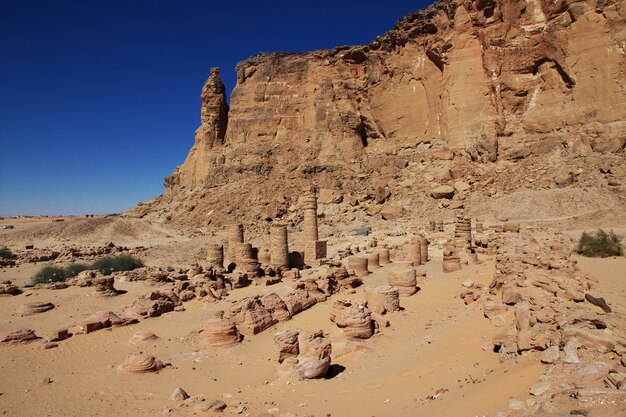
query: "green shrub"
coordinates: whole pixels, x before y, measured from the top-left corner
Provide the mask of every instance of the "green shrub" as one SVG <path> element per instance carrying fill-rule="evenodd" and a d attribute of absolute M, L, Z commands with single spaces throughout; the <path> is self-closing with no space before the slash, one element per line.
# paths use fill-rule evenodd
<path fill-rule="evenodd" d="M 74 263 L 69 265 L 64 269 L 66 278 L 70 278 L 74 277 L 83 271 L 92 269 L 94 268 L 90 265 L 79 263 Z"/>
<path fill-rule="evenodd" d="M 13 252 L 9 249 L 5 247 L 6 248 L 0 248 L 0 258 L 9 259 L 15 259 L 16 257 L 16 255 L 12 253 Z"/>
<path fill-rule="evenodd" d="M 622 256 L 624 253 L 624 248 L 620 242 L 620 238 L 612 231 L 608 232 L 608 233 L 601 229 L 599 229 L 595 234 L 583 233 L 576 248 L 576 252 L 584 256 L 591 257 L 601 257 Z"/>
<path fill-rule="evenodd" d="M 66 271 L 62 268 L 50 266 L 45 266 L 38 272 L 32 277 L 32 284 L 47 283 L 64 281 L 66 278 Z"/>
<path fill-rule="evenodd" d="M 92 269 L 97 270 L 104 275 L 109 275 L 113 272 L 122 271 L 129 271 L 143 266 L 142 262 L 131 255 L 121 255 L 117 256 L 112 256 L 99 259 L 93 262 Z"/>

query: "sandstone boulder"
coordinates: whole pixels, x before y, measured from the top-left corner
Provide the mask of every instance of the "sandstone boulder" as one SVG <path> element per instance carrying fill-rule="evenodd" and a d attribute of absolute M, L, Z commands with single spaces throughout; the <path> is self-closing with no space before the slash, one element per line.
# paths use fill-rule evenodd
<path fill-rule="evenodd" d="M 129 340 L 128 343 L 132 345 L 140 345 L 144 344 L 158 340 L 158 336 L 152 332 L 143 330 L 141 330 L 133 334 Z"/>
<path fill-rule="evenodd" d="M 54 304 L 47 302 L 31 302 L 33 303 L 28 303 L 18 307 L 17 312 L 22 316 L 27 316 L 42 313 L 51 310 L 55 308 Z"/>
<path fill-rule="evenodd" d="M 274 349 L 278 354 L 278 362 L 282 363 L 288 358 L 297 358 L 299 351 L 299 344 L 298 340 L 299 336 L 299 331 L 291 330 L 287 330 L 276 333 L 274 336 Z"/>
<path fill-rule="evenodd" d="M 291 319 L 291 315 L 285 302 L 275 293 L 270 293 L 272 294 L 265 295 L 261 297 L 261 302 L 264 307 L 269 311 L 273 319 L 280 321 L 285 321 Z"/>
<path fill-rule="evenodd" d="M 320 188 L 318 198 L 318 203 L 323 204 L 340 204 L 343 200 L 343 195 L 338 191 L 324 188 Z"/>
<path fill-rule="evenodd" d="M 272 317 L 271 313 L 263 305 L 259 296 L 255 297 L 249 297 L 232 303 L 229 309 L 224 312 L 224 319 L 228 320 L 236 325 L 238 330 L 245 335 L 252 335 L 257 334 L 270 327 L 276 324 L 278 320 Z"/>
<path fill-rule="evenodd" d="M 30 343 L 36 340 L 40 339 L 33 330 L 29 329 L 19 329 L 21 330 L 9 331 L 0 333 L 0 344 L 15 344 Z"/>
<path fill-rule="evenodd" d="M 130 306 L 124 309 L 122 315 L 125 317 L 140 319 L 151 317 L 157 317 L 165 313 L 173 311 L 176 307 L 180 305 L 180 300 L 174 293 L 165 291 L 154 291 L 146 296 L 141 297 Z"/>
<path fill-rule="evenodd" d="M 445 185 L 441 185 L 431 190 L 431 196 L 436 199 L 450 199 L 454 196 L 456 189 L 451 186 Z"/>
<path fill-rule="evenodd" d="M 0 284 L 0 295 L 11 295 L 13 296 L 21 294 L 22 292 L 19 288 L 11 283 L 11 281 L 7 281 Z"/>
<path fill-rule="evenodd" d="M 242 337 L 237 328 L 232 322 L 223 318 L 223 312 L 219 312 L 214 318 L 207 320 L 200 332 L 198 338 L 200 342 L 204 345 L 212 347 L 228 347 L 233 346 L 241 342 Z"/>
<path fill-rule="evenodd" d="M 117 369 L 122 371 L 136 373 L 146 373 L 157 372 L 164 368 L 164 364 L 153 356 L 145 354 L 129 355 L 120 365 L 118 365 Z"/>
<path fill-rule="evenodd" d="M 299 337 L 299 348 L 298 363 L 296 368 L 298 375 L 301 379 L 310 379 L 322 377 L 326 375 L 330 367 L 332 347 L 328 341 L 322 330 L 312 332 L 302 332 Z"/>
<path fill-rule="evenodd" d="M 335 323 L 338 327 L 343 329 L 345 335 L 350 338 L 359 339 L 368 339 L 374 334 L 374 330 L 370 312 L 365 304 L 354 304 L 348 300 L 337 300 L 333 305 L 333 310 L 330 316 L 330 320 Z"/>

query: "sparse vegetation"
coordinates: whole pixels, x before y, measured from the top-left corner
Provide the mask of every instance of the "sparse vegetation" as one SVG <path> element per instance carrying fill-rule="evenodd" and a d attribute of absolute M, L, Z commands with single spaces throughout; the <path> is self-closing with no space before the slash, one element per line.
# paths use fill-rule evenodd
<path fill-rule="evenodd" d="M 38 272 L 32 277 L 32 284 L 47 283 L 64 281 L 66 278 L 66 271 L 62 268 L 51 266 L 45 266 Z"/>
<path fill-rule="evenodd" d="M 65 272 L 66 278 L 70 278 L 74 277 L 83 271 L 93 269 L 93 267 L 87 264 L 77 263 L 76 263 L 68 265 L 65 269 L 64 268 Z"/>
<path fill-rule="evenodd" d="M 5 247 L 4 248 L 0 248 L 0 258 L 7 259 L 15 259 L 16 257 L 16 255 L 12 253 L 13 252 L 9 249 Z"/>
<path fill-rule="evenodd" d="M 91 264 L 76 263 L 71 264 L 64 268 L 51 266 L 45 266 L 31 278 L 33 284 L 59 282 L 74 277 L 84 270 L 96 270 L 105 275 L 109 275 L 113 272 L 122 271 L 128 271 L 137 268 L 142 267 L 143 263 L 138 259 L 130 255 L 120 255 L 107 257 L 96 260 Z"/>
<path fill-rule="evenodd" d="M 622 256 L 624 253 L 624 248 L 620 241 L 620 238 L 613 231 L 607 232 L 599 228 L 598 231 L 593 234 L 584 232 L 579 241 L 576 252 L 584 256 L 591 257 L 601 257 Z"/>
<path fill-rule="evenodd" d="M 143 266 L 142 262 L 131 255 L 121 255 L 117 256 L 114 256 L 102 258 L 95 261 L 94 262 L 91 269 L 97 270 L 104 275 L 109 275 L 113 272 L 132 270 Z"/>

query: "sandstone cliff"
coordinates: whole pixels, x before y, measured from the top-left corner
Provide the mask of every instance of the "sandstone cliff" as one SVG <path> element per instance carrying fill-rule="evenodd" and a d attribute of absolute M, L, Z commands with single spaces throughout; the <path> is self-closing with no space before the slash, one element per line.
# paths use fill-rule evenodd
<path fill-rule="evenodd" d="M 366 191 L 395 188 L 388 180 L 391 176 L 401 183 L 401 161 L 424 161 L 424 152 L 449 149 L 473 163 L 518 160 L 530 155 L 544 155 L 569 149 L 573 158 L 590 152 L 617 153 L 622 156 L 626 139 L 626 1 L 614 0 L 477 0 L 471 1 L 443 0 L 400 20 L 392 29 L 367 45 L 295 54 L 278 53 L 257 55 L 237 65 L 238 80 L 228 107 L 218 70 L 213 70 L 202 92 L 202 122 L 187 160 L 165 181 L 166 194 L 133 213 L 173 212 L 165 207 L 178 196 L 196 193 L 206 200 L 209 189 L 239 182 L 241 191 L 254 194 L 272 178 L 278 181 L 267 189 L 298 198 L 285 182 L 313 181 L 327 187 L 357 192 L 360 180 L 376 177 L 380 184 L 368 183 Z"/>

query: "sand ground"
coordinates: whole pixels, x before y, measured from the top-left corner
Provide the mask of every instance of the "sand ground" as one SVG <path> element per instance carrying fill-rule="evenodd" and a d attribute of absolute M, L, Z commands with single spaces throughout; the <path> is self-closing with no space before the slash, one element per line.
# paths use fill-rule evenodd
<path fill-rule="evenodd" d="M 440 254 L 433 253 L 433 259 L 426 264 L 427 276 L 416 296 L 401 299 L 402 311 L 389 315 L 391 326 L 383 329 L 368 341 L 345 341 L 341 331 L 329 319 L 333 299 L 365 299 L 362 287 L 353 294 L 337 293 L 330 299 L 231 348 L 210 350 L 197 341 L 196 335 L 206 319 L 232 301 L 246 296 L 271 292 L 286 293 L 293 284 L 286 282 L 267 287 L 255 286 L 234 290 L 226 300 L 210 303 L 195 301 L 185 303 L 186 311 L 169 313 L 130 326 L 77 335 L 51 349 L 44 349 L 42 343 L 0 347 L 0 411 L 7 416 L 106 416 L 203 415 L 192 405 L 183 408 L 169 398 L 176 387 L 181 387 L 193 396 L 222 400 L 229 405 L 225 412 L 230 414 L 240 404 L 246 405 L 242 415 L 268 411 L 275 415 L 354 416 L 440 416 L 445 417 L 494 416 L 498 410 L 507 410 L 510 398 L 526 398 L 530 386 L 537 381 L 544 368 L 532 352 L 513 362 L 500 363 L 489 342 L 497 329 L 484 318 L 480 304 L 465 305 L 458 296 L 463 281 L 470 278 L 477 283 L 489 285 L 495 272 L 494 259 L 482 256 L 482 264 L 467 267 L 455 273 L 442 273 Z M 116 282 L 116 287 L 127 292 L 115 297 L 97 297 L 91 288 L 70 287 L 63 290 L 26 289 L 22 295 L 0 298 L 0 332 L 28 327 L 44 338 L 57 329 L 78 324 L 86 315 L 103 310 L 118 310 L 154 288 L 147 282 Z M 281 372 L 273 346 L 272 334 L 284 329 L 323 330 L 329 334 L 333 345 L 332 375 L 328 379 L 300 381 Z M 590 259 L 579 257 L 579 266 L 598 280 L 598 289 L 615 308 L 626 311 L 626 258 Z M 115 369 L 130 353 L 147 352 L 172 365 L 155 374 L 128 374 Z M 173 247 L 187 253 L 202 242 L 182 238 L 156 230 L 162 240 L 156 243 L 149 237 L 136 236 L 135 244 L 152 244 L 154 257 Z M 22 317 L 15 312 L 20 305 L 34 301 L 53 302 L 57 308 L 37 315 Z M 1 279 L 11 278 L 20 283 L 26 283 L 34 267 L 26 266 L 1 270 Z M 144 346 L 129 345 L 128 340 L 137 330 L 150 330 L 160 338 Z M 386 284 L 386 266 L 365 278 L 365 285 Z M 437 399 L 430 399 L 439 389 L 444 391 Z"/>

